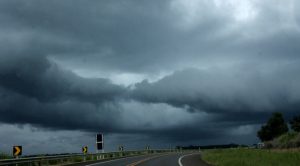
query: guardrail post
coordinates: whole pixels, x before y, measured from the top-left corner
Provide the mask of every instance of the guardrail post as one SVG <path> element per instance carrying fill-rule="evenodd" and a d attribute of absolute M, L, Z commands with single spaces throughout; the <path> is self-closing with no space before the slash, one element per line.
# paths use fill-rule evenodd
<path fill-rule="evenodd" d="M 53 165 L 53 164 L 57 165 L 70 164 L 74 163 L 79 160 L 78 159 L 78 158 L 82 160 L 82 156 L 83 157 L 83 161 L 98 160 L 102 160 L 106 158 L 110 159 L 113 158 L 121 158 L 127 156 L 132 156 L 148 154 L 164 153 L 172 151 L 173 152 L 183 152 L 188 150 L 180 149 L 163 149 L 159 150 L 151 149 L 153 150 L 149 150 L 129 151 L 119 151 L 108 153 L 98 153 L 83 155 L 74 154 L 68 155 L 48 156 L 34 157 L 30 158 L 16 159 L 12 159 L 8 160 L 3 164 L 0 165 L 22 166 L 24 165 L 31 166 Z"/>

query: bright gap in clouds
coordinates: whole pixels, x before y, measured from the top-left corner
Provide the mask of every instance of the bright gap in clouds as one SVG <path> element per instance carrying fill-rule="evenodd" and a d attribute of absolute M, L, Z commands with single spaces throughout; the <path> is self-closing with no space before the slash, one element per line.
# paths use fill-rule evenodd
<path fill-rule="evenodd" d="M 73 69 L 72 71 L 78 75 L 85 78 L 106 78 L 112 81 L 112 83 L 119 85 L 128 86 L 133 85 L 136 83 L 142 82 L 144 80 L 148 80 L 148 82 L 153 82 L 157 81 L 162 78 L 166 76 L 171 74 L 171 72 L 162 72 L 155 74 L 134 73 L 120 72 L 121 73 L 116 72 L 106 73 L 108 72 L 103 72 L 95 70 L 81 69 Z"/>
<path fill-rule="evenodd" d="M 207 6 L 211 6 L 210 10 L 215 9 L 217 9 L 216 10 L 212 12 L 222 12 L 226 17 L 229 13 L 231 18 L 232 17 L 237 21 L 247 21 L 251 20 L 255 18 L 257 14 L 257 10 L 254 5 L 253 1 L 249 0 L 226 0 L 228 1 L 220 0 L 209 1 L 187 0 L 175 0 L 171 5 L 172 8 L 178 10 L 181 14 L 185 15 L 183 17 L 187 24 L 195 24 L 200 21 L 201 23 L 202 18 L 205 18 L 205 14 L 207 10 Z M 215 6 L 216 8 L 213 7 Z"/>
<path fill-rule="evenodd" d="M 214 0 L 216 6 L 221 9 L 229 10 L 232 14 L 236 21 L 247 21 L 251 20 L 255 18 L 257 14 L 257 11 L 254 6 L 253 1 L 249 0 L 230 0 L 226 1 L 222 0 Z"/>
<path fill-rule="evenodd" d="M 54 63 L 57 64 L 67 70 L 69 70 L 73 72 L 77 75 L 84 78 L 104 78 L 109 79 L 113 83 L 119 85 L 128 86 L 133 85 L 142 81 L 146 79 L 150 82 L 154 82 L 166 76 L 167 75 L 169 75 L 173 72 L 163 71 L 162 71 L 158 73 L 148 74 L 150 73 L 136 73 L 124 72 L 114 71 L 116 72 L 108 71 L 102 71 L 98 69 L 74 66 L 71 65 L 66 62 L 62 61 L 50 56 L 48 56 L 48 59 Z"/>

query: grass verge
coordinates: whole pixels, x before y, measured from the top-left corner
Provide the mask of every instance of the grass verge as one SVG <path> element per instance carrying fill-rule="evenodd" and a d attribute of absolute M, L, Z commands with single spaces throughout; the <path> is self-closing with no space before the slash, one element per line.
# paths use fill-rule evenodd
<path fill-rule="evenodd" d="M 12 158 L 12 157 L 4 153 L 1 153 L 0 151 L 0 160 L 3 159 L 8 159 Z"/>
<path fill-rule="evenodd" d="M 295 151 L 290 151 L 280 150 L 278 151 L 258 149 L 217 149 L 215 150 L 210 150 L 204 151 L 204 155 L 203 155 L 202 159 L 211 164 L 215 166 L 299 166 L 300 164 L 300 152 L 299 150 Z"/>

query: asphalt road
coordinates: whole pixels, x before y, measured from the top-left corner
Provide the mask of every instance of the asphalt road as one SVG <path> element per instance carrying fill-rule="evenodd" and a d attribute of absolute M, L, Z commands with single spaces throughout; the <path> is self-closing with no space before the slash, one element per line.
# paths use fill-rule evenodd
<path fill-rule="evenodd" d="M 85 166 L 209 166 L 209 165 L 202 161 L 201 158 L 201 154 L 199 153 L 171 153 L 167 154 L 160 154 L 150 155 L 131 157 L 114 160 L 107 161 L 91 164 Z"/>

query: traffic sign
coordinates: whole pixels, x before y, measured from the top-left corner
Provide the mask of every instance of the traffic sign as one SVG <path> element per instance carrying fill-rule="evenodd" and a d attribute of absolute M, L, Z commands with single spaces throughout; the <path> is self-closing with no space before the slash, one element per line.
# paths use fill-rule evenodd
<path fill-rule="evenodd" d="M 96 134 L 96 146 L 97 150 L 103 150 L 104 144 L 103 134 Z"/>
<path fill-rule="evenodd" d="M 13 146 L 13 156 L 21 156 L 22 154 L 22 146 Z"/>
<path fill-rule="evenodd" d="M 150 150 L 150 146 L 146 146 L 146 150 Z"/>
<path fill-rule="evenodd" d="M 119 146 L 119 151 L 124 151 L 124 147 L 123 146 Z"/>
<path fill-rule="evenodd" d="M 82 147 L 82 153 L 86 154 L 87 152 L 88 154 L 88 148 L 89 147 L 86 146 Z"/>
<path fill-rule="evenodd" d="M 96 142 L 103 142 L 103 134 L 97 134 L 96 137 Z"/>
<path fill-rule="evenodd" d="M 97 144 L 97 150 L 103 150 L 103 144 L 104 143 L 100 142 L 95 143 Z"/>

